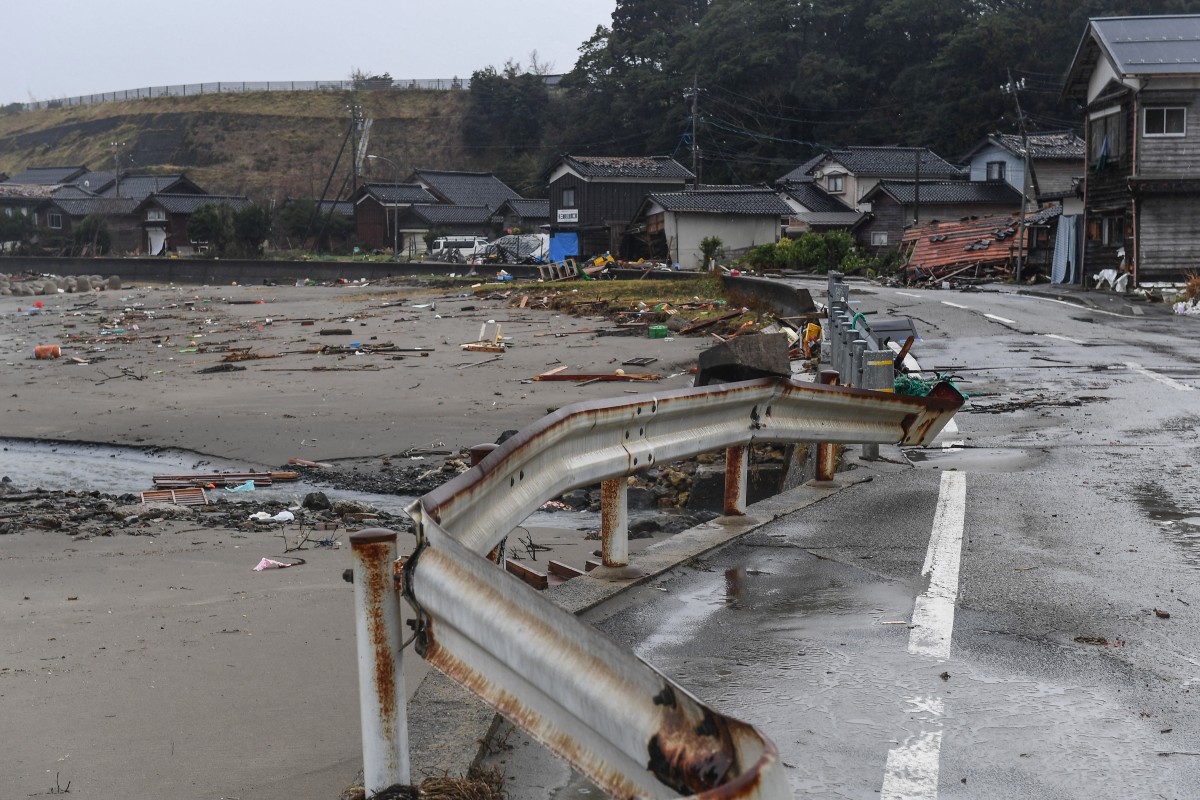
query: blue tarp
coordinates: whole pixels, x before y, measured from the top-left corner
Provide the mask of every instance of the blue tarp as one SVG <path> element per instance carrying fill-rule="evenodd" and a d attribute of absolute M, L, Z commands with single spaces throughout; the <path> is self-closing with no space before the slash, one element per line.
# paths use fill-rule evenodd
<path fill-rule="evenodd" d="M 569 257 L 578 257 L 578 233 L 572 233 L 556 232 L 551 234 L 549 245 L 549 261 L 554 262 L 559 262 Z"/>

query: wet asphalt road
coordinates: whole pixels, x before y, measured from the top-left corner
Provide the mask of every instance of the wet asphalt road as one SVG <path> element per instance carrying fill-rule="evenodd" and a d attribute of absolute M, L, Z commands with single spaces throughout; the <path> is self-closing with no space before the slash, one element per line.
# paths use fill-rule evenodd
<path fill-rule="evenodd" d="M 1072 297 L 1073 305 L 1005 290 L 971 293 L 893 289 L 855 283 L 850 299 L 870 317 L 910 314 L 923 338 L 913 351 L 924 368 L 955 372 L 972 399 L 936 447 L 907 453 L 882 448 L 894 462 L 871 464 L 874 479 L 772 524 L 653 585 L 634 590 L 589 613 L 588 619 L 718 709 L 756 725 L 778 744 L 795 796 L 850 798 L 1200 798 L 1200 359 L 1200 320 L 1099 295 Z M 505 765 L 516 797 L 600 796 L 548 755 L 513 735 Z"/>

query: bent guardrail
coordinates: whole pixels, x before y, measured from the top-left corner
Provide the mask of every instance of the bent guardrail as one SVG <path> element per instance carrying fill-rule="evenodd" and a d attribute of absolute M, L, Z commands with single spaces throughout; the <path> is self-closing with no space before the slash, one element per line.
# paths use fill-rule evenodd
<path fill-rule="evenodd" d="M 487 558 L 513 529 L 541 504 L 573 488 L 604 482 L 606 494 L 625 491 L 623 477 L 655 465 L 722 448 L 729 449 L 727 511 L 744 508 L 745 447 L 757 442 L 929 443 L 960 406 L 964 398 L 950 385 L 937 386 L 925 399 L 764 378 L 754 381 L 575 404 L 546 417 L 505 442 L 473 468 L 407 507 L 416 524 L 417 549 L 404 565 L 402 593 L 415 610 L 416 651 L 616 797 L 789 798 L 791 794 L 774 745 L 749 724 L 715 712 L 632 653 L 537 594 Z M 368 795 L 409 779 L 397 626 L 398 600 L 389 580 L 395 537 L 388 552 L 384 531 L 354 535 L 365 772 Z M 605 524 L 605 536 L 625 537 L 625 530 Z M 621 550 L 619 544 L 605 542 L 605 552 Z"/>

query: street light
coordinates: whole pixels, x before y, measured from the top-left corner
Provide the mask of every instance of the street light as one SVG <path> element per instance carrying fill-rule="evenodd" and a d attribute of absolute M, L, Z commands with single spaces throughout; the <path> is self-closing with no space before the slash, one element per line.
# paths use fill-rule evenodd
<path fill-rule="evenodd" d="M 398 260 L 399 253 L 398 246 L 398 200 L 399 194 L 398 190 L 400 173 L 399 168 L 394 161 L 385 157 L 376 155 L 368 155 L 366 159 L 383 161 L 391 166 L 393 171 L 393 184 L 395 196 L 394 195 L 392 204 L 393 218 L 393 260 Z"/>

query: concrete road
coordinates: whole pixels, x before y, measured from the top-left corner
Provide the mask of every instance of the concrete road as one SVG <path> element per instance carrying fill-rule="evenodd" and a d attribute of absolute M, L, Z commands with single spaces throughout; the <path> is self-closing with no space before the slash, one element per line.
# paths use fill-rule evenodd
<path fill-rule="evenodd" d="M 923 368 L 955 373 L 972 399 L 937 447 L 903 453 L 884 448 L 885 462 L 860 463 L 852 449 L 848 464 L 874 477 L 811 508 L 764 526 L 735 545 L 609 602 L 587 618 L 718 709 L 756 724 L 779 745 L 795 795 L 855 798 L 1193 798 L 1200 783 L 1200 396 L 1200 358 L 1194 353 L 1200 320 L 1171 316 L 1163 309 L 1108 295 L 1047 296 L 1004 291 L 956 293 L 852 285 L 851 300 L 871 318 L 895 314 L 912 315 L 923 338 L 914 351 Z M 600 796 L 583 780 L 514 733 L 497 756 L 521 798 Z"/>

